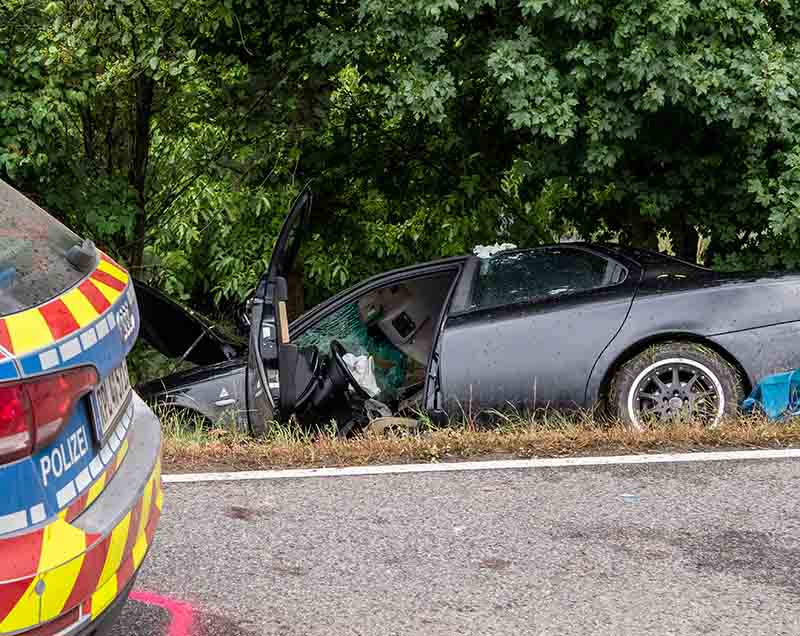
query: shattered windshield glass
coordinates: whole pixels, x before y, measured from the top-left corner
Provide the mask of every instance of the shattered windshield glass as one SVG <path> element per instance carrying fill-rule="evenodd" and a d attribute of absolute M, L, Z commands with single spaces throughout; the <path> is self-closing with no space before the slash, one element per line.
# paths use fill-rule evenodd
<path fill-rule="evenodd" d="M 313 346 L 324 352 L 328 351 L 332 340 L 338 340 L 347 352 L 356 357 L 373 358 L 374 374 L 380 394 L 384 399 L 395 394 L 400 387 L 410 382 L 412 371 L 418 367 L 401 351 L 391 343 L 379 329 L 369 328 L 360 317 L 357 302 L 352 302 L 337 310 L 303 333 L 295 341 L 301 347 Z"/>
<path fill-rule="evenodd" d="M 66 255 L 71 248 L 81 243 L 81 239 L 39 207 L 4 182 L 0 180 L 0 315 L 10 314 L 44 302 L 77 284 L 85 275 L 68 261 Z"/>

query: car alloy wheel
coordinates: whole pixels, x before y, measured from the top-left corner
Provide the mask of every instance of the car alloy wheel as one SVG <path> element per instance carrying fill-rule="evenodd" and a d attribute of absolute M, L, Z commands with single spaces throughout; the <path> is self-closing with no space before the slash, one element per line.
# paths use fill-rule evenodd
<path fill-rule="evenodd" d="M 725 411 L 725 397 L 721 382 L 709 368 L 697 361 L 686 358 L 671 358 L 655 362 L 641 371 L 634 381 L 628 394 L 627 407 L 630 420 L 635 427 L 642 429 L 647 421 L 663 422 L 686 421 L 698 421 L 711 426 L 717 424 Z"/>
<path fill-rule="evenodd" d="M 625 425 L 636 430 L 644 430 L 649 424 L 664 425 L 680 421 L 715 427 L 723 418 L 734 416 L 746 392 L 742 374 L 733 361 L 704 343 L 681 341 L 666 341 L 648 346 L 621 363 L 610 380 L 607 398 L 611 412 Z"/>

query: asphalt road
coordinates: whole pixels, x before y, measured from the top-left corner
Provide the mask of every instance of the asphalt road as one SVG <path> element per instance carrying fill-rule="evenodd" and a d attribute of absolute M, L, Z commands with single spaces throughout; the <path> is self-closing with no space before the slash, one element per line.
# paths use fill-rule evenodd
<path fill-rule="evenodd" d="M 156 542 L 137 584 L 136 599 L 127 606 L 114 636 L 397 635 L 546 635 L 701 634 L 800 634 L 800 462 L 793 460 L 763 461 L 544 469 L 198 484 L 168 484 L 164 511 Z"/>

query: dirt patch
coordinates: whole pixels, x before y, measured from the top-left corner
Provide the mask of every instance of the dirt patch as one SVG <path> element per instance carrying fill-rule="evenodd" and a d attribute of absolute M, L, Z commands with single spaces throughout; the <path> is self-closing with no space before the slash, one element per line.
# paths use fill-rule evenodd
<path fill-rule="evenodd" d="M 505 570 L 511 566 L 511 562 L 506 560 L 495 558 L 488 558 L 480 561 L 479 566 L 482 569 L 487 569 L 496 571 L 501 572 Z"/>
<path fill-rule="evenodd" d="M 242 506 L 229 506 L 224 512 L 225 516 L 234 519 L 247 521 L 251 521 L 271 515 L 273 511 L 269 509 L 259 508 L 250 508 Z"/>

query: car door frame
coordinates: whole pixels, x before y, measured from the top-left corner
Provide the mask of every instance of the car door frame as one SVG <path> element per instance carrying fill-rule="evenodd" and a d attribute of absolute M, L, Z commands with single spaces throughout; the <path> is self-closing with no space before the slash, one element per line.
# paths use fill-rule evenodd
<path fill-rule="evenodd" d="M 434 403 L 430 396 L 431 386 L 431 372 L 440 334 L 446 318 L 449 314 L 451 304 L 455 291 L 461 283 L 466 266 L 472 257 L 468 256 L 457 256 L 426 263 L 418 264 L 382 273 L 365 280 L 335 295 L 302 315 L 292 322 L 289 328 L 290 339 L 295 340 L 301 335 L 338 310 L 366 294 L 378 289 L 410 279 L 415 279 L 450 271 L 454 272 L 454 277 L 438 317 L 431 349 L 426 366 L 425 381 L 422 404 L 427 406 Z"/>

